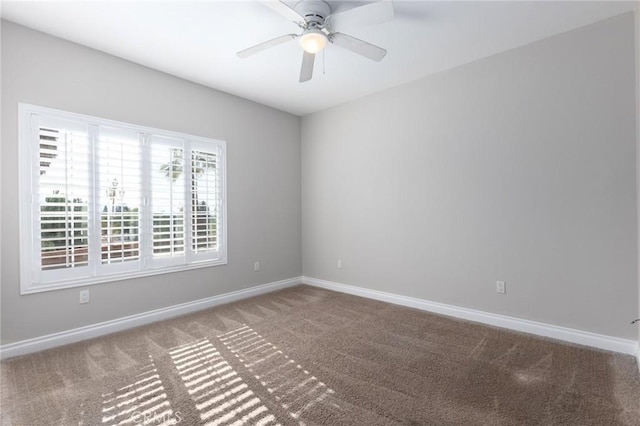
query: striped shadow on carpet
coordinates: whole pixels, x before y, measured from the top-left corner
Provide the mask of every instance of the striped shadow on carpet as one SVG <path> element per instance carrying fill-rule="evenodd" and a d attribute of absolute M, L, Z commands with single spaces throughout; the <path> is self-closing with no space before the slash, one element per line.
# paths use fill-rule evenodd
<path fill-rule="evenodd" d="M 4 361 L 1 365 L 1 425 L 394 425 L 640 425 L 640 379 L 634 357 L 577 346 L 303 285 L 103 337 Z"/>

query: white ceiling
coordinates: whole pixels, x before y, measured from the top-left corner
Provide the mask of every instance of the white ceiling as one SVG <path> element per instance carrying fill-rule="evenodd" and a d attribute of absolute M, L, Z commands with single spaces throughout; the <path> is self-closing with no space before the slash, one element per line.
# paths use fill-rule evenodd
<path fill-rule="evenodd" d="M 388 49 L 387 57 L 377 63 L 332 45 L 316 58 L 313 80 L 305 83 L 298 83 L 302 51 L 295 40 L 246 59 L 238 59 L 235 52 L 280 35 L 298 32 L 299 28 L 257 1 L 50 1 L 40 2 L 2 1 L 2 18 L 162 71 L 298 115 L 308 114 L 478 59 L 635 9 L 636 1 L 513 1 L 497 2 L 475 1 L 394 1 L 395 19 L 391 22 L 373 26 L 344 29 L 343 32 Z M 342 11 L 368 3 L 355 1 L 329 1 L 333 11 Z M 285 2 L 293 7 L 296 0 Z"/>

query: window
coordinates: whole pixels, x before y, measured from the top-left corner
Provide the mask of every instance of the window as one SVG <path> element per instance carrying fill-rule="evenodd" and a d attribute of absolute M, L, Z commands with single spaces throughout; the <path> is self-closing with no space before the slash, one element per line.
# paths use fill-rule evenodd
<path fill-rule="evenodd" d="M 106 120 L 20 103 L 20 176 L 21 290 L 23 294 L 222 264 L 226 264 L 225 142 Z"/>

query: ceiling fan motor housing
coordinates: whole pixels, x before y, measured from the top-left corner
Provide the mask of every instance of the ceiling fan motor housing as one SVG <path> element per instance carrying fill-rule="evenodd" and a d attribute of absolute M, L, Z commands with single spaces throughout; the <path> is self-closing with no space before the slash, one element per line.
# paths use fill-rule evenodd
<path fill-rule="evenodd" d="M 305 18 L 307 24 L 311 26 L 322 26 L 325 24 L 325 20 L 331 13 L 330 6 L 325 1 L 319 0 L 303 0 L 295 5 L 295 11 Z"/>

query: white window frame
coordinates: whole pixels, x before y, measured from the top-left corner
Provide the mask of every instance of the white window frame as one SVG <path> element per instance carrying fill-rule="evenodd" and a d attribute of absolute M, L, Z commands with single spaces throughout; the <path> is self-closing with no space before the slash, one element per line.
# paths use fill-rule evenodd
<path fill-rule="evenodd" d="M 27 294 L 103 283 L 227 264 L 226 141 L 218 140 L 111 120 L 23 103 L 19 103 L 19 175 L 20 293 Z M 146 234 L 140 237 L 140 259 L 136 268 L 127 267 L 125 262 L 105 273 L 105 268 L 88 268 L 84 276 L 65 277 L 58 280 L 42 281 L 41 266 L 39 179 L 39 126 L 36 121 L 38 116 L 83 122 L 88 126 L 91 143 L 95 144 L 97 140 L 97 129 L 102 126 L 128 130 L 140 134 L 144 142 L 141 164 L 143 198 L 139 222 L 140 232 Z M 216 152 L 216 168 L 218 187 L 216 225 L 218 251 L 213 252 L 213 257 L 191 252 L 186 244 L 187 233 L 192 232 L 184 226 L 185 250 L 184 261 L 164 262 L 153 259 L 151 244 L 154 238 L 148 231 L 152 218 L 150 203 L 150 182 L 145 178 L 151 175 L 148 145 L 153 135 L 181 140 L 189 153 L 191 149 L 203 149 Z M 94 149 L 94 158 L 90 165 L 94 178 L 90 185 L 90 192 L 94 196 L 89 202 L 89 215 L 93 215 L 93 236 L 89 236 L 89 256 L 101 257 L 99 237 L 94 234 L 99 227 L 96 196 L 98 189 L 93 168 L 97 161 Z M 185 200 L 185 216 L 191 211 Z M 189 185 L 185 183 L 185 197 L 188 196 Z"/>

